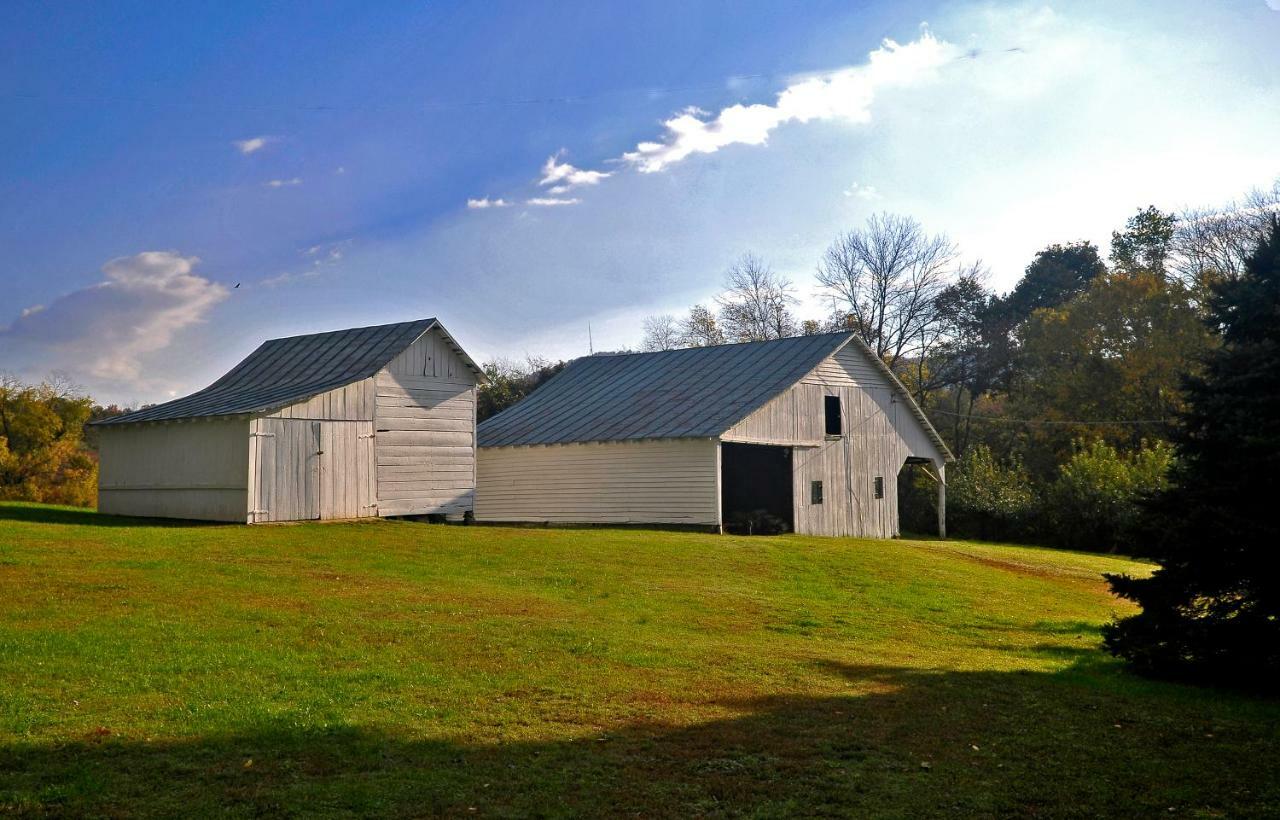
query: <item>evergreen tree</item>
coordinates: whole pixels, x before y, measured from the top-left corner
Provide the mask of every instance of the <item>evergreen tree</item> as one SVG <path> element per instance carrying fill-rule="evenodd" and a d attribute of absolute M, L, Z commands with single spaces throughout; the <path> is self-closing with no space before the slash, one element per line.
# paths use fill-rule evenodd
<path fill-rule="evenodd" d="M 1207 321 L 1222 334 L 1222 345 L 1205 356 L 1203 374 L 1186 379 L 1183 424 L 1175 437 L 1178 456 L 1171 489 L 1151 500 L 1152 531 L 1160 534 L 1156 552 L 1159 569 L 1150 577 L 1108 576 L 1116 593 L 1141 605 L 1142 612 L 1109 625 L 1105 632 L 1107 647 L 1145 673 L 1273 690 L 1280 687 L 1280 522 L 1276 494 L 1280 473 L 1280 218 L 1272 217 L 1269 234 L 1252 255 L 1241 278 L 1216 286 Z"/>

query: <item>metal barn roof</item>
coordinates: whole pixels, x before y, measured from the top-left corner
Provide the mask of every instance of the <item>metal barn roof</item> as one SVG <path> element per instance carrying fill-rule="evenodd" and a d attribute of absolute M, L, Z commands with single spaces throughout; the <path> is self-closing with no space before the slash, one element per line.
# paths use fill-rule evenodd
<path fill-rule="evenodd" d="M 575 361 L 524 400 L 477 426 L 477 446 L 488 447 L 669 438 L 709 438 L 718 436 L 794 384 L 846 344 L 854 344 L 882 372 L 947 460 L 952 458 L 945 443 L 893 373 L 853 332 L 841 332 L 766 341 L 648 353 L 588 356 Z"/>
<path fill-rule="evenodd" d="M 521 402 L 480 424 L 476 432 L 479 447 L 661 438 L 715 437 L 793 384 L 849 340 L 851 333 L 842 332 L 777 340 L 647 353 L 589 356 L 576 360 Z"/>
<path fill-rule="evenodd" d="M 104 425 L 262 412 L 278 408 L 372 376 L 424 333 L 436 326 L 452 341 L 434 317 L 414 321 L 296 336 L 266 341 L 233 369 L 208 387 L 188 396 L 97 422 Z M 479 373 L 479 368 L 457 347 L 464 361 Z"/>

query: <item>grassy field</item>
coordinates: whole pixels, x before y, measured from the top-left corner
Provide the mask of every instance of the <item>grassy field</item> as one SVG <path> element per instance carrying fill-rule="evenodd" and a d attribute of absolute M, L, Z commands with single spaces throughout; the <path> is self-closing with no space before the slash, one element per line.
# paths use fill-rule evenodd
<path fill-rule="evenodd" d="M 1122 606 L 1108 595 L 1099 572 L 1143 567 L 1120 558 L 961 542 L 753 538 L 632 530 L 530 530 L 384 522 L 259 526 L 160 525 L 53 507 L 0 504 L 0 812 L 37 815 L 492 815 L 1239 816 L 1280 814 L 1280 702 L 1135 679 L 1099 651 L 1098 627 Z"/>

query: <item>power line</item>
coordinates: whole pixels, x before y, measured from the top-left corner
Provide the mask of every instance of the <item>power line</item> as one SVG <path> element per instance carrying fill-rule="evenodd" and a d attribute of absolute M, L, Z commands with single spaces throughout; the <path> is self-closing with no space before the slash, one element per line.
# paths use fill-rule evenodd
<path fill-rule="evenodd" d="M 1022 419 L 993 416 L 983 416 L 967 415 L 950 411 L 936 409 L 929 412 L 970 420 L 984 421 L 998 423 L 1013 423 L 1050 426 L 1061 425 L 1140 425 L 1167 424 L 1172 423 L 1173 419 L 1140 419 L 1118 420 L 1050 420 Z"/>

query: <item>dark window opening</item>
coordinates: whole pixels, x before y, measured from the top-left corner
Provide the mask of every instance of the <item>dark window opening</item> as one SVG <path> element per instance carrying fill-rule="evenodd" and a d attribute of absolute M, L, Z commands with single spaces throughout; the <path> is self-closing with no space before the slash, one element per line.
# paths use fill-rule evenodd
<path fill-rule="evenodd" d="M 823 481 L 811 481 L 811 503 L 816 505 L 823 503 Z"/>
<path fill-rule="evenodd" d="M 873 481 L 874 493 L 874 497 L 877 499 L 883 499 L 884 495 L 884 478 L 880 476 L 876 476 Z"/>
<path fill-rule="evenodd" d="M 829 436 L 841 436 L 843 431 L 842 426 L 841 404 L 839 396 L 826 396 L 824 401 L 825 417 L 825 433 Z"/>

